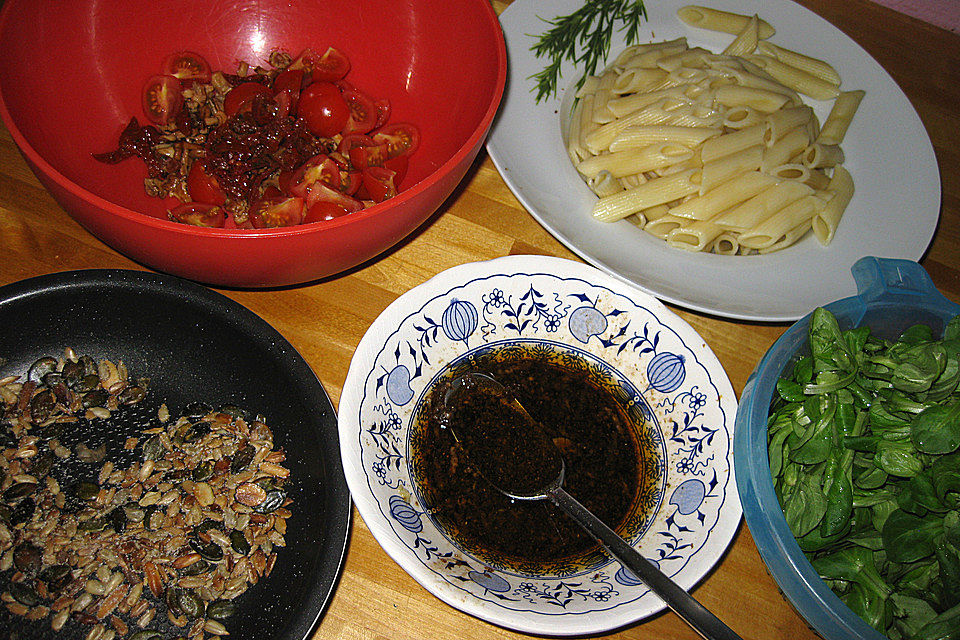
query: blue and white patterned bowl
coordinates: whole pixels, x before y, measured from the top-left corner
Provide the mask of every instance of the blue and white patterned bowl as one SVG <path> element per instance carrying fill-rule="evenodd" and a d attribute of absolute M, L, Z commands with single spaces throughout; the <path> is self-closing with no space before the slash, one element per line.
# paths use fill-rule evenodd
<path fill-rule="evenodd" d="M 730 543 L 742 514 L 734 479 L 732 447 L 736 397 L 723 368 L 701 337 L 685 322 L 652 297 L 592 267 L 570 260 L 539 256 L 511 256 L 453 267 L 401 296 L 378 317 L 357 346 L 339 403 L 340 442 L 346 477 L 360 515 L 383 549 L 424 587 L 450 605 L 492 623 L 523 632 L 556 635 L 596 634 L 640 620 L 664 609 L 663 602 L 616 562 L 601 556 L 580 565 L 551 566 L 551 574 L 522 574 L 487 564 L 461 549 L 439 528 L 424 507 L 408 465 L 411 422 L 431 383 L 458 361 L 494 347 L 521 346 L 579 355 L 597 376 L 617 387 L 626 404 L 639 407 L 643 423 L 637 435 L 660 451 L 647 515 L 621 531 L 633 545 L 684 588 L 690 589 L 713 567 Z"/>

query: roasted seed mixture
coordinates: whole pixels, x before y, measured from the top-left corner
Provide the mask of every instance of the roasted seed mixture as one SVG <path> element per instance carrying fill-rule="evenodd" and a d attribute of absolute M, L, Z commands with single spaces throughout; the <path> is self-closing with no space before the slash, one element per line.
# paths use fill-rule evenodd
<path fill-rule="evenodd" d="M 104 445 L 92 448 L 81 442 L 66 447 L 63 430 L 82 420 L 110 422 L 111 415 L 143 400 L 148 381 L 132 379 L 122 362 L 96 361 L 67 349 L 61 358 L 40 358 L 25 376 L 0 377 L 0 601 L 10 612 L 32 620 L 47 620 L 54 631 L 78 624 L 86 640 L 158 640 L 175 636 L 199 640 L 228 635 L 227 619 L 234 611 L 234 599 L 273 570 L 277 547 L 283 547 L 290 502 L 283 485 L 289 474 L 282 449 L 274 449 L 272 432 L 265 423 L 234 408 L 189 407 L 185 415 L 174 419 L 163 405 L 150 426 L 122 443 L 133 461 L 125 469 L 108 459 Z M 89 478 L 62 487 L 57 470 L 68 463 L 90 468 Z"/>

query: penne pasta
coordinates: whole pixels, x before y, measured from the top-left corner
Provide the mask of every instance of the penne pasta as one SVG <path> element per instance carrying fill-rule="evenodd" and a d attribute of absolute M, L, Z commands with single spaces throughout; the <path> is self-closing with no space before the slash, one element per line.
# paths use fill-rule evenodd
<path fill-rule="evenodd" d="M 765 190 L 721 214 L 714 222 L 727 231 L 745 232 L 755 227 L 781 209 L 801 198 L 813 194 L 814 190 L 803 183 L 791 181 L 783 181 Z"/>
<path fill-rule="evenodd" d="M 763 125 L 763 141 L 768 147 L 772 146 L 777 142 L 788 132 L 799 127 L 806 125 L 815 118 L 812 108 L 806 105 L 796 107 L 781 109 L 766 116 Z"/>
<path fill-rule="evenodd" d="M 712 218 L 719 213 L 752 197 L 776 183 L 775 179 L 768 175 L 756 171 L 752 171 L 740 175 L 703 194 L 690 199 L 672 208 L 671 214 L 681 217 L 693 219 L 704 220 Z"/>
<path fill-rule="evenodd" d="M 693 220 L 681 225 L 668 232 L 665 239 L 669 245 L 683 250 L 699 252 L 705 250 L 724 230 L 711 220 Z"/>
<path fill-rule="evenodd" d="M 601 223 L 625 220 L 678 249 L 732 255 L 753 255 L 783 249 L 813 230 L 822 244 L 829 243 L 853 194 L 853 181 L 843 166 L 844 154 L 840 144 L 864 95 L 862 91 L 840 90 L 840 77 L 828 62 L 769 43 L 774 29 L 759 16 L 742 15 L 689 4 L 677 13 L 689 25 L 732 34 L 733 38 L 720 54 L 688 45 L 686 38 L 628 46 L 598 75 L 587 78 L 571 110 L 566 151 L 579 174 L 598 198 L 592 216 Z M 835 102 L 823 126 L 801 95 Z"/>
<path fill-rule="evenodd" d="M 633 188 L 599 199 L 594 208 L 593 215 L 595 219 L 606 222 L 618 220 L 631 214 L 654 206 L 666 203 L 697 191 L 700 187 L 694 180 L 695 170 L 691 169 L 677 174 L 653 179 Z"/>
<path fill-rule="evenodd" d="M 710 249 L 713 253 L 720 255 L 737 255 L 739 251 L 739 244 L 736 234 L 728 232 L 723 232 L 715 238 Z"/>
<path fill-rule="evenodd" d="M 826 144 L 840 144 L 843 140 L 855 114 L 865 94 L 861 89 L 854 91 L 844 91 L 839 94 L 827 118 L 824 122 L 816 141 Z"/>
<path fill-rule="evenodd" d="M 757 50 L 760 54 L 777 59 L 786 64 L 837 86 L 841 83 L 840 75 L 831 65 L 824 61 L 807 55 L 783 48 L 767 41 L 758 42 Z"/>
<path fill-rule="evenodd" d="M 749 171 L 755 171 L 759 169 L 764 155 L 764 145 L 755 145 L 704 163 L 701 175 L 701 184 L 700 191 L 701 195 L 738 176 Z"/>
<path fill-rule="evenodd" d="M 656 220 L 648 222 L 643 229 L 648 233 L 662 240 L 666 240 L 667 236 L 674 230 L 678 228 L 683 224 L 689 221 L 668 214 Z"/>
<path fill-rule="evenodd" d="M 811 221 L 821 205 L 821 201 L 813 195 L 801 198 L 787 205 L 752 229 L 741 234 L 739 238 L 740 247 L 759 249 L 770 247 L 777 243 L 792 230 L 803 223 Z"/>
<path fill-rule="evenodd" d="M 693 157 L 693 152 L 689 147 L 671 142 L 653 143 L 644 147 L 635 148 L 589 157 L 578 164 L 576 168 L 585 178 L 592 179 L 602 172 L 606 172 L 616 178 L 651 171 L 689 159 Z"/>
<path fill-rule="evenodd" d="M 763 131 L 760 125 L 749 127 L 741 129 L 735 132 L 725 133 L 715 138 L 710 139 L 704 142 L 701 148 L 701 157 L 704 163 L 761 143 L 763 139 Z"/>
<path fill-rule="evenodd" d="M 830 196 L 823 208 L 817 213 L 812 222 L 814 232 L 821 244 L 828 245 L 832 241 L 841 218 L 854 193 L 854 184 L 848 171 L 842 167 L 837 167 L 826 191 Z"/>
<path fill-rule="evenodd" d="M 677 15 L 682 21 L 691 26 L 710 30 L 723 32 L 735 35 L 741 32 L 750 20 L 748 16 L 696 5 L 688 5 L 678 10 Z M 766 39 L 774 35 L 775 31 L 770 24 L 762 20 L 758 20 L 758 38 Z"/>
<path fill-rule="evenodd" d="M 827 145 L 819 142 L 815 142 L 806 149 L 803 155 L 803 163 L 805 167 L 812 168 L 817 168 L 834 167 L 844 162 L 844 155 L 842 149 L 837 145 Z"/>
<path fill-rule="evenodd" d="M 819 100 L 828 100 L 836 98 L 839 93 L 838 86 L 785 63 L 776 58 L 762 55 L 753 55 L 748 58 L 766 71 L 779 82 L 795 91 Z"/>
<path fill-rule="evenodd" d="M 642 125 L 629 128 L 621 132 L 610 144 L 608 149 L 612 152 L 644 146 L 657 142 L 671 142 L 693 148 L 700 146 L 707 140 L 722 135 L 722 127 L 704 127 L 661 125 Z"/>
<path fill-rule="evenodd" d="M 756 50 L 759 39 L 759 32 L 758 28 L 759 20 L 756 14 L 750 17 L 746 26 L 739 32 L 734 40 L 723 50 L 723 54 L 735 56 L 745 56 L 752 53 Z"/>

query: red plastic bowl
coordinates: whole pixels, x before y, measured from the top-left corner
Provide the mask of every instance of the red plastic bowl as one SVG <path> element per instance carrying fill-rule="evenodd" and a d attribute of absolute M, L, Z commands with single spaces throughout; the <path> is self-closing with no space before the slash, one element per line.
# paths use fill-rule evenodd
<path fill-rule="evenodd" d="M 506 77 L 505 45 L 497 17 L 487 0 L 354 0 L 345 3 L 315 0 L 166 0 L 77 0 L 69 2 L 5 1 L 0 20 L 0 114 L 31 168 L 61 206 L 88 230 L 115 249 L 151 268 L 218 286 L 261 287 L 298 284 L 341 272 L 376 256 L 415 230 L 441 205 L 462 178 L 481 147 L 501 99 Z M 412 157 L 402 193 L 384 203 L 333 221 L 269 230 L 204 229 L 167 221 L 164 202 L 144 195 L 144 164 L 132 159 L 110 167 L 93 160 L 91 153 L 113 149 L 120 131 L 133 114 L 143 121 L 140 94 L 144 80 L 157 72 L 166 54 L 186 48 L 204 54 L 213 68 L 234 71 L 238 61 L 263 62 L 277 47 L 295 55 L 305 48 L 324 50 L 330 45 L 342 50 L 351 61 L 350 82 L 372 95 L 390 98 L 394 121 L 411 121 L 421 129 L 422 145 Z"/>

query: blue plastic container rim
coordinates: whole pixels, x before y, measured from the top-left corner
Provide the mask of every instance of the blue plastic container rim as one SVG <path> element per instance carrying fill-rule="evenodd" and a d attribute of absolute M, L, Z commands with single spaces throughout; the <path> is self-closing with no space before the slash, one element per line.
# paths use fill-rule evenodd
<path fill-rule="evenodd" d="M 769 467 L 767 440 L 767 421 L 776 383 L 801 350 L 807 347 L 807 334 L 812 312 L 792 325 L 768 350 L 746 383 L 737 412 L 734 439 L 736 479 L 746 522 L 769 572 L 792 605 L 819 634 L 828 639 L 886 640 L 886 636 L 872 628 L 844 604 L 819 576 L 800 548 L 787 524 L 774 489 Z M 929 324 L 938 336 L 950 318 L 960 313 L 960 306 L 948 300 L 936 288 L 926 271 L 918 263 L 908 260 L 866 257 L 856 262 L 851 269 L 859 294 L 825 305 L 837 318 L 843 329 L 869 325 L 873 333 L 889 339 L 895 338 L 907 327 L 920 323 Z"/>

